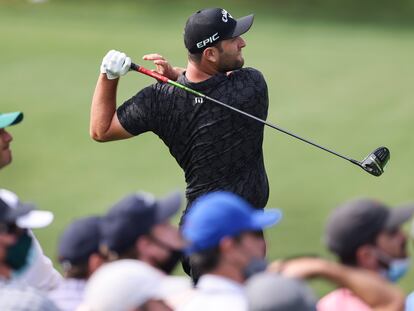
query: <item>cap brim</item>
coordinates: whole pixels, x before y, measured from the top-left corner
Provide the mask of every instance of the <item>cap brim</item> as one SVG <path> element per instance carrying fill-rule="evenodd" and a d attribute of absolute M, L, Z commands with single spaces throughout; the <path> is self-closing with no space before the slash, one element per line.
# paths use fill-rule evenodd
<path fill-rule="evenodd" d="M 3 128 L 20 123 L 23 119 L 23 113 L 21 112 L 11 112 L 13 113 L 8 113 L 0 114 L 0 128 Z"/>
<path fill-rule="evenodd" d="M 386 223 L 386 229 L 393 229 L 397 228 L 406 222 L 410 220 L 414 213 L 414 205 L 410 203 L 410 205 L 403 206 L 390 209 L 390 214 Z"/>
<path fill-rule="evenodd" d="M 157 200 L 157 210 L 156 215 L 157 223 L 160 223 L 164 222 L 168 220 L 177 213 L 180 208 L 182 204 L 183 198 L 183 196 L 181 192 L 177 191 L 170 194 L 164 198 Z"/>
<path fill-rule="evenodd" d="M 254 17 L 253 13 L 249 15 L 236 20 L 236 26 L 231 37 L 237 37 L 247 32 L 251 27 L 253 23 Z"/>
<path fill-rule="evenodd" d="M 42 228 L 47 226 L 53 221 L 54 217 L 53 213 L 49 211 L 42 211 L 32 210 L 27 213 L 16 219 L 16 225 L 21 228 L 33 229 Z"/>
<path fill-rule="evenodd" d="M 282 211 L 278 209 L 266 209 L 262 211 L 261 210 L 255 211 L 253 215 L 252 216 L 252 228 L 250 229 L 263 229 L 274 225 L 278 223 L 282 218 Z"/>
<path fill-rule="evenodd" d="M 10 208 L 5 218 L 6 221 L 10 223 L 16 223 L 19 218 L 23 217 L 32 211 L 35 207 L 34 205 L 30 204 L 20 204 L 16 207 Z"/>

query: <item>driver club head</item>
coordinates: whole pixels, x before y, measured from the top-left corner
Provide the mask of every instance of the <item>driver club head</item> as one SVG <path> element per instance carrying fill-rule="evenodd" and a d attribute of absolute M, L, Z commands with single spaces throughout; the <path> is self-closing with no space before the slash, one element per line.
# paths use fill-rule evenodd
<path fill-rule="evenodd" d="M 384 171 L 384 169 L 386 165 L 390 158 L 390 152 L 388 148 L 384 147 L 379 147 L 371 153 L 360 163 L 362 168 L 369 173 L 375 176 L 380 176 Z"/>

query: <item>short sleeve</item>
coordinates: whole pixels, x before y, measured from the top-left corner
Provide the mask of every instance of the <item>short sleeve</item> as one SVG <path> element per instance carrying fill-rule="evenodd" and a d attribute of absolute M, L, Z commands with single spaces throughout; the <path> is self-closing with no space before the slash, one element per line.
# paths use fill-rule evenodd
<path fill-rule="evenodd" d="M 155 94 L 153 86 L 148 86 L 126 101 L 117 109 L 117 116 L 120 123 L 126 131 L 133 135 L 138 135 L 145 132 L 150 131 L 152 127 L 153 118 L 151 117 L 153 110 L 153 106 L 155 102 Z"/>

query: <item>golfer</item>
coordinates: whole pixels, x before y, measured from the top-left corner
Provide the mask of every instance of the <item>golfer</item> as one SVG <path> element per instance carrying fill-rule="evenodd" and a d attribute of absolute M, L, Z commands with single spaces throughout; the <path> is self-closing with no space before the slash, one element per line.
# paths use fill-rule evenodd
<path fill-rule="evenodd" d="M 104 57 L 92 102 L 90 128 L 91 137 L 97 141 L 103 142 L 129 138 L 148 131 L 154 132 L 167 146 L 170 152 L 184 171 L 186 182 L 187 209 L 196 198 L 205 193 L 220 190 L 230 191 L 243 197 L 257 208 L 264 208 L 269 196 L 268 180 L 265 170 L 262 150 L 263 134 L 263 124 L 220 106 L 189 94 L 168 84 L 156 83 L 141 90 L 117 108 L 116 101 L 117 85 L 120 77 L 129 71 L 131 59 L 123 53 L 112 50 Z M 262 119 L 266 119 L 268 108 L 268 94 L 266 82 L 260 72 L 252 68 L 243 68 L 244 62 L 242 50 L 247 44 L 241 36 L 249 30 L 253 22 L 253 14 L 235 20 L 226 10 L 219 8 L 201 10 L 190 16 L 186 23 L 184 33 L 184 41 L 188 54 L 188 64 L 185 70 L 174 69 L 165 61 L 160 66 L 167 69 L 164 74 L 182 84 Z"/>

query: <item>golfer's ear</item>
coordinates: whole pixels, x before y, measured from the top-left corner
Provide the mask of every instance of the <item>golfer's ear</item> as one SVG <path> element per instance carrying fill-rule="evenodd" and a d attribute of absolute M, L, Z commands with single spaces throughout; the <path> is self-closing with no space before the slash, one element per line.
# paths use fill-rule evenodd
<path fill-rule="evenodd" d="M 208 61 L 212 63 L 216 63 L 218 60 L 218 54 L 219 56 L 218 50 L 214 47 L 207 47 L 203 52 L 203 57 Z"/>

